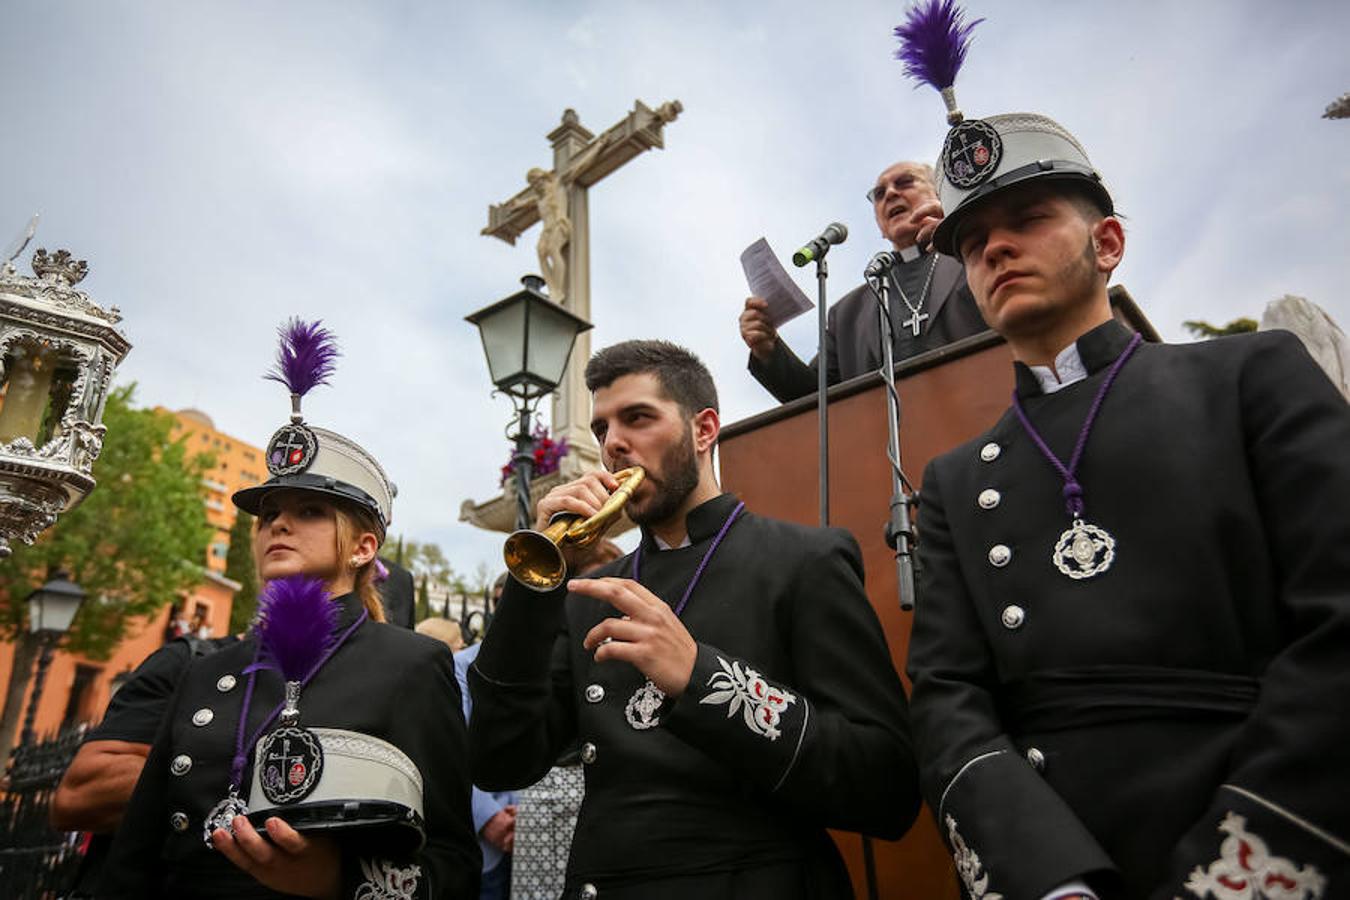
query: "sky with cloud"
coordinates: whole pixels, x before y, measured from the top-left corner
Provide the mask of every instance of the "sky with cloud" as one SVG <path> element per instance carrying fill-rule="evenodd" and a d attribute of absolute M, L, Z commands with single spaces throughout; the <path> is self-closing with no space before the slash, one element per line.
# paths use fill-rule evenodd
<path fill-rule="evenodd" d="M 345 354 L 333 385 L 305 401 L 309 419 L 351 435 L 375 452 L 401 487 L 394 531 L 440 543 L 459 570 L 497 561 L 501 539 L 456 522 L 461 500 L 490 496 L 507 453 L 508 403 L 492 396 L 477 333 L 462 316 L 514 291 L 521 275 L 535 270 L 535 228 L 513 247 L 480 235 L 488 205 L 514 195 L 530 167 L 551 164 L 546 135 L 569 106 L 597 133 L 643 102 L 683 101 L 685 112 L 666 129 L 666 149 L 638 157 L 590 191 L 594 346 L 636 337 L 665 336 L 698 351 L 718 379 L 726 422 L 769 408 L 772 399 L 749 377 L 735 319 L 746 292 L 738 253 L 761 234 L 783 255 L 834 219 L 847 223 L 852 237 L 831 254 L 831 299 L 854 287 L 868 258 L 883 246 L 863 195 L 880 169 L 900 158 L 934 159 L 945 129 L 941 100 L 929 89 L 912 90 L 891 55 L 903 3 L 495 3 L 11 0 L 0 13 L 0 73 L 7 88 L 0 127 L 0 240 L 19 233 L 33 211 L 43 215 L 36 246 L 67 247 L 91 265 L 84 286 L 99 303 L 121 307 L 134 348 L 118 377 L 138 383 L 141 404 L 205 410 L 222 430 L 262 445 L 288 409 L 280 390 L 258 377 L 270 362 L 276 325 L 287 316 L 321 317 L 340 336 Z M 1024 110 L 1052 115 L 1080 138 L 1128 217 L 1129 249 L 1117 275 L 1168 340 L 1187 340 L 1181 321 L 1259 316 L 1266 303 L 1290 292 L 1317 302 L 1345 327 L 1350 316 L 1350 122 L 1321 119 L 1325 105 L 1350 88 L 1350 5 L 1324 0 L 1280 4 L 1216 0 L 1127 3 L 969 0 L 969 15 L 984 18 L 956 88 L 969 116 Z M 785 326 L 784 337 L 805 357 L 815 346 L 812 315 Z M 814 282 L 804 270 L 793 275 L 813 298 Z"/>

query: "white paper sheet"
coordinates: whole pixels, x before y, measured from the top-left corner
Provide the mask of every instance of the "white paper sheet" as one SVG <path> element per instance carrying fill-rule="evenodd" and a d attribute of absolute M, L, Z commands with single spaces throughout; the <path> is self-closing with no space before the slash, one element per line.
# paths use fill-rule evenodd
<path fill-rule="evenodd" d="M 741 261 L 751 293 L 766 300 L 768 305 L 766 312 L 770 323 L 777 328 L 796 317 L 814 308 L 814 304 L 792 280 L 770 247 L 766 239 L 761 237 L 742 252 Z"/>

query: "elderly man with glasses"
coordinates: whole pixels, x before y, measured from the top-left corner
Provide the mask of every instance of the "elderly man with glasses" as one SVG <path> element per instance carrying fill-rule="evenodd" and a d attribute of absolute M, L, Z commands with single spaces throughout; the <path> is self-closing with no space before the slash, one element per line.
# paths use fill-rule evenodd
<path fill-rule="evenodd" d="M 884 170 L 867 194 L 880 230 L 896 251 L 896 261 L 891 270 L 891 330 L 896 362 L 987 329 L 967 287 L 960 262 L 924 249 L 943 214 L 934 186 L 931 166 L 902 160 Z M 883 353 L 875 297 L 865 284 L 847 294 L 829 310 L 827 340 L 827 380 L 832 385 L 880 367 Z M 750 296 L 740 317 L 741 336 L 750 350 L 749 371 L 782 403 L 816 392 L 818 356 L 808 364 L 795 355 L 768 320 L 764 299 Z"/>

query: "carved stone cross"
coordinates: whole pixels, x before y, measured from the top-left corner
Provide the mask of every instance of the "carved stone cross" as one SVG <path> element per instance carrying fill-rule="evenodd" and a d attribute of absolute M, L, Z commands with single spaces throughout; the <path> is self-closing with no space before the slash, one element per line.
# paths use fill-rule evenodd
<path fill-rule="evenodd" d="M 654 110 L 636 100 L 632 112 L 597 137 L 581 125 L 574 109 L 564 110 L 561 124 L 547 135 L 553 150 L 553 170 L 531 169 L 526 175 L 528 186 L 503 203 L 489 205 L 488 223 L 481 233 L 515 244 L 516 239 L 537 222 L 543 222 L 537 249 L 540 269 L 552 298 L 575 314 L 590 321 L 588 189 L 638 155 L 652 148 L 663 148 L 663 125 L 675 120 L 683 108 L 679 101 L 666 102 Z M 573 451 L 563 460 L 563 475 L 571 477 L 599 464 L 589 428 L 590 397 L 584 386 L 583 371 L 590 354 L 590 334 L 580 334 L 553 402 L 552 428 L 556 436 L 566 437 Z"/>

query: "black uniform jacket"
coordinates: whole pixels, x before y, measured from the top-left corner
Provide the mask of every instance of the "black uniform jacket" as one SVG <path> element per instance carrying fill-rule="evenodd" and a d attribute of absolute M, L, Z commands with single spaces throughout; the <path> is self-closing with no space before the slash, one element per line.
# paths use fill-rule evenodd
<path fill-rule="evenodd" d="M 861 560 L 855 542 L 844 530 L 805 528 L 744 512 L 714 554 L 681 618 L 698 644 L 698 657 L 686 692 L 661 708 L 659 725 L 643 731 L 630 726 L 624 710 L 646 678 L 627 662 L 596 663 L 581 641 L 598 622 L 621 613 L 607 604 L 578 595 L 532 593 L 511 581 L 469 679 L 474 702 L 470 739 L 475 783 L 486 789 L 519 788 L 535 782 L 570 741 L 581 739 L 587 790 L 572 844 L 567 896 L 621 897 L 852 897 L 849 880 L 825 827 L 899 837 L 915 817 L 919 799 L 904 696 L 878 621 L 863 592 Z M 660 552 L 644 534 L 640 581 L 673 607 L 737 500 L 725 493 L 694 509 L 688 517 L 690 547 Z M 600 569 L 593 577 L 632 575 L 632 555 Z"/>
<path fill-rule="evenodd" d="M 121 741 L 150 746 L 184 672 L 193 659 L 238 642 L 238 638 L 231 636 L 209 639 L 184 636 L 171 640 L 146 658 L 111 699 L 101 722 L 85 736 L 84 741 Z M 79 896 L 97 895 L 96 886 L 112 842 L 111 833 L 94 833 L 81 862 L 74 895 Z"/>
<path fill-rule="evenodd" d="M 444 644 L 395 626 L 367 621 L 346 640 L 300 694 L 301 725 L 350 729 L 391 742 L 407 754 L 422 774 L 427 844 L 414 861 L 364 859 L 358 843 L 344 848 L 344 895 L 370 897 L 462 898 L 476 896 L 481 860 L 471 820 L 465 729 L 450 650 Z M 156 737 L 108 859 L 99 896 L 111 898 L 273 898 L 281 895 L 262 886 L 203 842 L 204 817 L 228 792 L 237 728 L 249 678 L 242 671 L 254 660 L 255 640 L 251 638 L 195 661 L 189 668 Z M 248 734 L 252 734 L 283 698 L 284 684 L 277 672 L 259 671 L 249 711 Z M 394 876 L 414 863 L 420 870 L 415 894 L 380 893 L 374 889 L 374 876 Z M 361 612 L 360 601 L 352 593 L 336 600 L 343 604 L 338 628 L 345 630 Z M 253 751 L 249 746 L 250 766 L 244 769 L 240 794 L 247 800 Z M 173 774 L 172 762 L 185 756 L 190 764 L 183 774 Z"/>
<path fill-rule="evenodd" d="M 924 476 L 919 526 L 922 579 L 908 664 L 925 792 L 971 896 L 1031 900 L 1069 880 L 1085 876 L 1103 897 L 1350 897 L 1350 715 L 1350 409 L 1292 334 L 1272 332 L 1187 345 L 1142 344 L 1124 367 L 1101 407 L 1078 471 L 1086 505 L 1083 519 L 1114 536 L 1116 557 L 1108 572 L 1074 581 L 1051 564 L 1056 539 L 1070 525 L 1060 478 L 1009 411 L 987 434 L 933 461 Z M 1048 396 L 1020 365 L 1016 380 L 1029 416 L 1059 458 L 1067 462 L 1092 399 L 1130 335 L 1113 321 L 1089 332 L 1076 343 L 1090 377 Z"/>
<path fill-rule="evenodd" d="M 895 363 L 988 329 L 967 286 L 961 264 L 950 256 L 938 255 L 928 299 L 922 309 L 929 315 L 916 338 L 902 323 L 911 315 L 893 289 L 890 294 L 892 329 L 894 335 L 893 356 Z M 827 318 L 828 384 L 832 385 L 880 369 L 883 360 L 877 299 L 866 284 L 849 292 L 829 309 Z M 817 392 L 817 357 L 804 364 L 780 337 L 770 358 L 763 362 L 750 355 L 749 368 L 750 373 L 782 403 Z"/>

